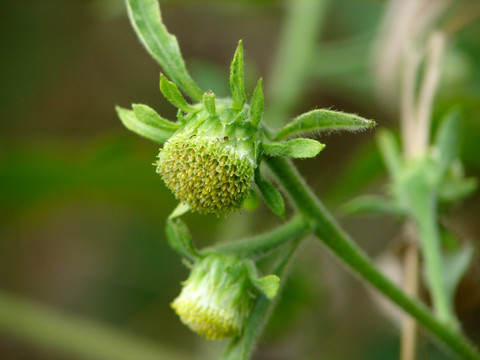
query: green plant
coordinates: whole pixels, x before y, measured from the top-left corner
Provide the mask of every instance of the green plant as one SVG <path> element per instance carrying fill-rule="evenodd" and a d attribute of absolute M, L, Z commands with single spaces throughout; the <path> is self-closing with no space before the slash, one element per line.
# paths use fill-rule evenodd
<path fill-rule="evenodd" d="M 465 184 L 461 179 L 446 174 L 455 157 L 451 152 L 455 147 L 448 128 L 454 125 L 453 119 L 445 122 L 447 129 L 440 132 L 437 148 L 443 155 L 434 161 L 428 155 L 412 165 L 402 165 L 387 135 L 381 138 L 385 159 L 395 181 L 394 193 L 397 201 L 394 205 L 372 200 L 366 205 L 394 212 L 406 213 L 417 222 L 426 239 L 425 248 L 436 313 L 432 314 L 424 305 L 408 296 L 384 276 L 338 225 L 307 185 L 290 160 L 284 157 L 302 158 L 315 157 L 325 146 L 315 140 L 300 138 L 284 140 L 307 132 L 329 130 L 356 130 L 374 127 L 375 123 L 355 115 L 321 109 L 302 114 L 278 131 L 271 130 L 262 121 L 264 106 L 261 78 L 248 104 L 245 96 L 243 66 L 243 48 L 240 42 L 231 65 L 230 74 L 231 98 L 217 99 L 211 91 L 203 93 L 188 73 L 175 38 L 162 23 L 156 0 L 127 0 L 128 15 L 137 34 L 149 53 L 156 59 L 173 82 L 161 75 L 160 90 L 169 102 L 178 108 L 176 123 L 166 120 L 149 107 L 136 104 L 129 110 L 118 107 L 117 112 L 126 127 L 140 135 L 164 145 L 156 169 L 181 203 L 167 221 L 167 234 L 171 247 L 191 262 L 192 274 L 173 306 L 184 322 L 194 330 L 209 338 L 233 337 L 222 359 L 248 359 L 274 304 L 274 297 L 287 264 L 302 238 L 312 233 L 355 272 L 414 318 L 458 355 L 467 359 L 480 359 L 480 354 L 453 324 L 439 272 L 437 230 L 434 224 L 436 191 L 446 183 L 448 194 Z M 255 183 L 267 204 L 275 214 L 284 217 L 285 207 L 281 193 L 261 175 L 260 163 L 266 164 L 289 195 L 299 213 L 279 228 L 269 233 L 203 250 L 195 249 L 186 226 L 178 217 L 189 210 L 205 214 L 223 215 L 242 206 L 249 193 L 251 183 Z M 277 264 L 270 270 L 274 275 L 258 278 L 254 262 L 281 245 L 284 251 L 278 254 Z M 180 89 L 191 98 L 192 104 L 183 99 Z M 208 303 L 199 303 L 199 292 Z M 249 292 L 254 292 L 254 300 L 246 297 Z"/>

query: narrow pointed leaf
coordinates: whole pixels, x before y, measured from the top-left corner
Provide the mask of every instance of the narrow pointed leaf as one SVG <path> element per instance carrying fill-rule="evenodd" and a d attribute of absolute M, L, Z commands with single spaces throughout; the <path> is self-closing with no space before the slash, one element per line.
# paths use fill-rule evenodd
<path fill-rule="evenodd" d="M 377 135 L 377 142 L 384 162 L 390 174 L 393 179 L 397 179 L 402 171 L 402 163 L 400 151 L 393 135 L 390 131 L 384 129 L 379 131 Z"/>
<path fill-rule="evenodd" d="M 173 134 L 173 131 L 168 131 L 157 128 L 147 124 L 139 120 L 136 116 L 133 110 L 128 110 L 117 106 L 116 109 L 118 115 L 120 119 L 126 128 L 137 134 L 146 138 L 154 141 L 161 144 L 165 143 Z"/>
<path fill-rule="evenodd" d="M 275 187 L 262 177 L 258 167 L 255 173 L 255 182 L 263 197 L 268 207 L 278 216 L 282 218 L 285 216 L 285 206 L 283 198 L 281 194 Z"/>
<path fill-rule="evenodd" d="M 371 195 L 364 195 L 356 198 L 348 202 L 342 207 L 344 212 L 349 215 L 356 214 L 383 214 L 404 215 L 405 213 L 394 203 L 389 199 L 384 198 L 379 196 Z"/>
<path fill-rule="evenodd" d="M 282 142 L 264 143 L 263 146 L 264 153 L 269 156 L 275 157 L 276 156 L 285 156 L 295 158 L 308 158 L 315 157 L 325 146 L 325 145 L 315 140 L 311 139 L 295 139 L 291 140 Z"/>
<path fill-rule="evenodd" d="M 141 104 L 132 104 L 133 110 L 137 119 L 147 125 L 155 127 L 161 130 L 172 132 L 176 131 L 180 126 L 180 124 L 171 122 L 164 118 L 159 115 L 156 111 L 149 107 L 145 105 Z"/>
<path fill-rule="evenodd" d="M 441 123 L 435 139 L 435 146 L 438 153 L 438 170 L 441 177 L 444 174 L 448 168 L 458 156 L 459 150 L 459 139 L 460 117 L 461 115 L 459 109 L 455 107 L 455 108 L 448 112 L 445 117 L 441 121 Z"/>
<path fill-rule="evenodd" d="M 169 216 L 168 219 L 174 219 L 180 216 L 181 216 L 190 210 L 190 206 L 186 203 L 180 202 L 177 206 Z"/>
<path fill-rule="evenodd" d="M 270 275 L 260 278 L 256 278 L 252 279 L 252 282 L 256 288 L 260 291 L 269 299 L 273 299 L 277 293 L 279 288 L 280 283 L 280 279 L 278 276 L 274 275 Z"/>
<path fill-rule="evenodd" d="M 250 118 L 251 122 L 254 127 L 258 127 L 259 124 L 262 118 L 263 113 L 264 109 L 264 98 L 262 86 L 263 82 L 262 78 L 260 78 L 255 89 L 251 100 L 250 109 Z"/>
<path fill-rule="evenodd" d="M 202 100 L 202 92 L 198 86 L 193 80 L 187 71 L 176 37 L 168 32 L 162 21 L 160 10 L 157 0 L 127 0 L 126 3 L 129 18 L 134 29 L 141 42 L 154 59 L 162 66 L 165 72 L 173 81 L 179 85 L 186 94 L 196 101 Z"/>
<path fill-rule="evenodd" d="M 215 116 L 216 116 L 216 109 L 215 100 L 215 96 L 213 92 L 208 92 L 210 93 L 205 93 L 203 97 L 203 102 L 206 109 L 209 113 L 210 115 Z"/>
<path fill-rule="evenodd" d="M 190 260 L 194 260 L 198 258 L 199 254 L 193 245 L 192 239 L 189 231 L 186 225 L 182 220 L 178 219 L 172 219 L 168 218 L 166 226 L 166 233 L 169 244 L 173 249 L 181 255 Z"/>
<path fill-rule="evenodd" d="M 294 135 L 303 134 L 311 132 L 334 131 L 342 130 L 343 131 L 359 131 L 375 127 L 376 123 L 372 120 L 368 120 L 356 115 L 337 111 L 322 109 L 318 109 L 303 114 L 299 116 L 294 120 L 285 126 L 276 136 L 276 140 L 280 140 Z"/>
<path fill-rule="evenodd" d="M 442 273 L 448 300 L 449 301 L 449 305 L 453 307 L 453 303 L 455 292 L 460 281 L 472 260 L 474 252 L 474 247 L 469 243 L 467 243 L 459 249 L 453 252 L 448 253 L 444 255 L 443 260 Z"/>
<path fill-rule="evenodd" d="M 241 39 L 235 52 L 233 60 L 231 64 L 230 73 L 230 84 L 232 95 L 233 101 L 232 108 L 235 110 L 241 110 L 243 107 L 245 102 L 244 79 L 244 74 L 243 47 Z"/>
<path fill-rule="evenodd" d="M 478 186 L 478 180 L 475 178 L 453 178 L 451 179 L 445 179 L 440 185 L 438 192 L 439 199 L 446 202 L 450 202 L 464 198 L 470 195 L 477 190 Z"/>
<path fill-rule="evenodd" d="M 162 93 L 169 102 L 176 107 L 183 111 L 188 112 L 194 110 L 187 103 L 180 92 L 175 84 L 167 79 L 162 73 L 160 79 L 160 89 Z"/>

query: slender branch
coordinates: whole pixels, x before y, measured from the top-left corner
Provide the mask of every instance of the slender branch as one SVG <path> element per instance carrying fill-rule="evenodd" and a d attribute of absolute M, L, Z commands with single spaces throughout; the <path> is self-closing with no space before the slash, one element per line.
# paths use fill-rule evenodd
<path fill-rule="evenodd" d="M 314 222 L 314 233 L 324 244 L 354 271 L 392 301 L 412 316 L 421 324 L 446 344 L 455 352 L 465 359 L 480 359 L 480 354 L 474 346 L 461 334 L 446 326 L 435 318 L 424 305 L 406 295 L 384 275 L 379 271 L 368 257 L 337 224 L 305 182 L 297 170 L 290 161 L 282 158 L 265 158 L 266 162 L 290 196 L 300 211 Z"/>
<path fill-rule="evenodd" d="M 292 107 L 297 103 L 306 79 L 306 74 L 309 69 L 309 62 L 313 54 L 316 39 L 326 14 L 327 0 L 291 0 L 288 2 L 286 23 L 279 40 L 279 47 L 272 66 L 269 85 L 270 107 L 271 111 L 266 113 L 267 118 L 266 122 L 272 126 L 281 126 Z"/>
<path fill-rule="evenodd" d="M 15 338 L 41 347 L 50 351 L 66 355 L 73 355 L 73 358 L 107 360 L 156 360 L 160 359 L 183 360 L 192 359 L 191 354 L 176 350 L 167 349 L 155 343 L 143 340 L 135 336 L 86 319 L 60 313 L 54 310 L 46 308 L 13 296 L 0 291 L 0 332 L 11 338 Z"/>
<path fill-rule="evenodd" d="M 311 226 L 309 221 L 302 215 L 298 215 L 281 226 L 267 233 L 248 238 L 222 244 L 216 247 L 217 252 L 218 251 L 229 253 L 233 253 L 239 256 L 249 257 L 255 259 L 267 254 L 270 251 L 275 249 L 282 244 L 287 243 L 299 237 L 305 236 L 309 232 L 311 232 Z"/>

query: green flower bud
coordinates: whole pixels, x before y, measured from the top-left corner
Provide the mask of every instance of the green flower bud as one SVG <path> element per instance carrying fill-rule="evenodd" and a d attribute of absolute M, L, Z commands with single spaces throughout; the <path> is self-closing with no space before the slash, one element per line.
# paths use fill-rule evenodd
<path fill-rule="evenodd" d="M 253 303 L 253 299 L 250 291 L 253 286 L 249 277 L 248 266 L 246 262 L 232 255 L 225 255 L 211 254 L 200 260 L 195 265 L 180 294 L 172 303 L 172 307 L 185 325 L 189 326 L 192 330 L 209 339 L 220 339 L 234 336 L 240 333 Z"/>
<path fill-rule="evenodd" d="M 187 112 L 183 120 L 185 125 L 168 140 L 160 151 L 157 166 L 157 171 L 162 177 L 166 185 L 175 195 L 177 199 L 189 205 L 192 210 L 205 214 L 223 215 L 232 210 L 240 208 L 249 191 L 257 164 L 257 149 L 260 140 L 256 127 L 252 125 L 248 118 L 248 106 L 239 111 L 232 109 L 230 100 L 217 100 L 213 106 L 210 98 L 208 102 L 196 104 L 193 111 Z"/>

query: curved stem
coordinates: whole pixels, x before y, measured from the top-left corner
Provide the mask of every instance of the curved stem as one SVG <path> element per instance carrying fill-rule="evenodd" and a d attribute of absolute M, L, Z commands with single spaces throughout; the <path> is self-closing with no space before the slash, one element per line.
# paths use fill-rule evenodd
<path fill-rule="evenodd" d="M 464 359 L 480 359 L 480 355 L 476 348 L 461 334 L 439 322 L 428 310 L 424 305 L 406 295 L 395 285 L 379 271 L 368 257 L 339 226 L 307 185 L 292 163 L 284 158 L 264 158 L 266 162 L 297 206 L 299 211 L 314 222 L 314 233 L 325 245 L 353 270 L 392 301 L 413 317 L 422 325 L 430 331 Z"/>
<path fill-rule="evenodd" d="M 303 215 L 299 214 L 292 219 L 281 226 L 269 232 L 248 238 L 222 244 L 218 245 L 215 249 L 218 251 L 235 254 L 239 256 L 257 259 L 275 249 L 279 246 L 298 238 L 304 236 L 309 232 L 311 232 L 311 226 L 309 221 Z"/>

